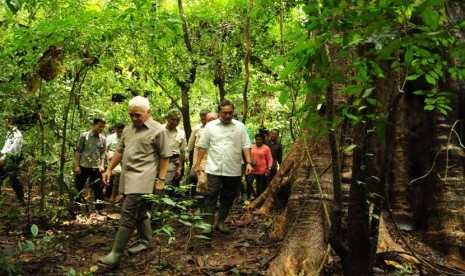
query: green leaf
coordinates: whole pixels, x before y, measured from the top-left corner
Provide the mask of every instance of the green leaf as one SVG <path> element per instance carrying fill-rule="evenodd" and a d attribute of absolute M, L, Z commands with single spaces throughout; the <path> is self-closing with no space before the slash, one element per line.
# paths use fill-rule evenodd
<path fill-rule="evenodd" d="M 282 73 L 281 71 L 280 78 L 283 80 L 291 73 L 294 71 L 297 66 L 299 62 L 298 60 L 295 60 L 287 64 L 286 68 L 285 68 Z"/>
<path fill-rule="evenodd" d="M 424 108 L 424 110 L 428 110 L 429 111 L 434 110 L 435 106 L 433 105 L 426 105 Z"/>
<path fill-rule="evenodd" d="M 425 75 L 426 81 L 431 84 L 434 85 L 436 85 L 436 81 L 437 82 L 435 78 L 429 73 Z"/>
<path fill-rule="evenodd" d="M 177 205 L 176 204 L 176 202 L 171 199 L 167 197 L 165 197 L 161 199 L 162 201 L 163 202 L 168 205 L 173 206 Z"/>
<path fill-rule="evenodd" d="M 440 18 L 439 14 L 434 10 L 430 7 L 426 7 L 421 14 L 422 20 L 423 18 L 424 23 L 430 27 L 434 30 L 437 30 L 439 24 Z"/>
<path fill-rule="evenodd" d="M 279 97 L 279 101 L 281 105 L 285 105 L 288 101 L 290 97 L 290 92 L 288 90 L 284 90 L 282 91 L 281 92 L 281 93 Z"/>
<path fill-rule="evenodd" d="M 31 227 L 31 232 L 35 238 L 36 237 L 37 237 L 39 230 L 37 225 L 35 224 L 34 223 Z"/>
<path fill-rule="evenodd" d="M 410 65 L 413 60 L 413 51 L 410 47 L 406 52 L 404 56 L 405 61 L 407 65 Z"/>
<path fill-rule="evenodd" d="M 358 146 L 354 144 L 352 144 L 348 146 L 343 150 L 345 154 L 346 153 L 347 153 L 351 151 Z"/>

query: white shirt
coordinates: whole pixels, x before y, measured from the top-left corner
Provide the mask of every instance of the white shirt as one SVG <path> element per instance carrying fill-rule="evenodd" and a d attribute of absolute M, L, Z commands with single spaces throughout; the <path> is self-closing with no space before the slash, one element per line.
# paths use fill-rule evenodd
<path fill-rule="evenodd" d="M 208 149 L 208 159 L 206 169 L 205 171 L 209 174 L 224 176 L 241 176 L 242 152 L 243 150 L 251 148 L 251 142 L 248 137 L 246 129 L 243 123 L 233 119 L 229 124 L 222 124 L 219 118 L 215 120 L 207 123 L 198 143 L 197 147 L 201 148 Z"/>
<path fill-rule="evenodd" d="M 23 138 L 21 133 L 17 127 L 13 127 L 12 129 L 7 132 L 5 143 L 1 151 L 1 156 L 8 155 L 17 155 L 21 154 L 21 151 L 23 142 Z"/>

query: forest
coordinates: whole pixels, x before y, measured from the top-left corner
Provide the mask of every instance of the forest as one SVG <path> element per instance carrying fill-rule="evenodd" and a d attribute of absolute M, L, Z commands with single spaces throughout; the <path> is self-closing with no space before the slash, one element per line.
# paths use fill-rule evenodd
<path fill-rule="evenodd" d="M 0 188 L 0 275 L 451 275 L 465 275 L 465 147 L 462 140 L 465 114 L 465 3 L 460 0 L 159 0 L 0 0 L 0 121 L 14 119 L 23 139 L 19 178 L 24 188 L 24 205 L 15 201 L 14 182 L 7 176 Z M 98 265 L 98 259 L 110 251 L 119 223 L 121 204 L 97 201 L 91 197 L 77 205 L 73 164 L 77 142 L 82 132 L 91 130 L 93 118 L 105 118 L 107 128 L 119 122 L 130 124 L 128 101 L 137 95 L 149 99 L 153 119 L 162 121 L 169 110 L 178 109 L 182 115 L 181 127 L 189 138 L 199 120 L 199 112 L 204 109 L 216 111 L 218 103 L 226 99 L 234 103 L 238 119 L 248 127 L 252 143 L 255 133 L 278 128 L 284 155 L 279 170 L 264 192 L 255 198 L 235 204 L 227 221 L 231 234 L 214 232 L 209 238 L 201 234 L 206 222 L 195 212 L 196 198 L 186 195 L 191 188 L 187 180 L 188 162 L 178 191 L 184 196 L 152 198 L 164 211 L 151 213 L 154 248 L 134 256 L 125 253 L 118 269 Z M 4 147 L 8 127 L 0 128 L 0 146 Z M 96 202 L 105 204 L 105 214 L 96 211 Z"/>

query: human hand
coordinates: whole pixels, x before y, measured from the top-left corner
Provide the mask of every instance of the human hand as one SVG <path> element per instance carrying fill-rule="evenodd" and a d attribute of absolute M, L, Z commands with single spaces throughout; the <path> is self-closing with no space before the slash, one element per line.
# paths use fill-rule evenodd
<path fill-rule="evenodd" d="M 75 166 L 74 169 L 75 175 L 77 175 L 81 174 L 81 170 L 79 166 Z"/>
<path fill-rule="evenodd" d="M 201 165 L 196 164 L 198 165 L 195 165 L 194 169 L 194 173 L 197 178 L 199 177 L 201 171 L 200 166 Z"/>
<path fill-rule="evenodd" d="M 253 168 L 251 164 L 249 162 L 246 166 L 246 169 L 245 174 L 247 175 L 252 173 L 253 172 Z"/>
<path fill-rule="evenodd" d="M 157 179 L 155 182 L 154 187 L 154 191 L 156 194 L 156 191 L 160 191 L 164 189 L 165 181 L 164 179 Z"/>
<path fill-rule="evenodd" d="M 107 170 L 108 171 L 105 171 L 102 175 L 102 181 L 104 185 L 109 186 L 110 182 L 110 177 L 111 179 L 112 172 Z"/>

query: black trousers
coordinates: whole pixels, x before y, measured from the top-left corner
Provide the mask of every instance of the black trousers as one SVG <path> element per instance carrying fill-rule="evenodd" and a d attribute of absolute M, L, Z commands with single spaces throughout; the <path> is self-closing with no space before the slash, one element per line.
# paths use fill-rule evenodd
<path fill-rule="evenodd" d="M 241 176 L 235 177 L 222 176 L 207 174 L 208 184 L 208 188 L 207 192 L 205 196 L 205 205 L 214 208 L 219 197 L 220 204 L 220 208 L 225 208 L 229 209 L 233 205 L 236 192 L 241 184 Z"/>
<path fill-rule="evenodd" d="M 20 182 L 18 178 L 19 174 L 19 162 L 15 163 L 10 160 L 9 161 L 5 161 L 5 164 L 8 164 L 8 166 L 0 166 L 0 187 L 3 183 L 4 181 L 8 176 L 10 184 L 15 192 L 16 193 L 16 197 L 20 200 L 24 200 L 24 192 L 22 183 Z"/>
<path fill-rule="evenodd" d="M 98 168 L 87 168 L 80 166 L 81 172 L 79 175 L 76 175 L 75 184 L 78 193 L 81 193 L 85 186 L 88 179 L 89 181 L 89 185 L 92 189 L 96 200 L 104 200 L 103 187 L 101 179 L 101 174 Z M 95 204 L 95 208 L 98 210 L 102 210 L 104 208 L 104 204 Z M 80 195 L 75 201 L 80 203 L 82 194 L 78 194 Z"/>

